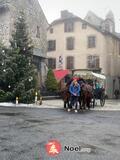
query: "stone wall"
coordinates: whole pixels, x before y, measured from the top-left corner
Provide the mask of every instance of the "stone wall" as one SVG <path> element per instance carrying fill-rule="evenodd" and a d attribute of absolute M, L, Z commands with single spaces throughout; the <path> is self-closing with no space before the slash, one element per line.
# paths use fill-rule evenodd
<path fill-rule="evenodd" d="M 34 55 L 36 58 L 34 59 L 39 59 L 35 61 L 42 67 L 37 67 L 39 74 L 41 78 L 40 78 L 43 84 L 46 75 L 46 71 L 44 71 L 44 68 L 46 68 L 46 61 L 45 61 L 47 49 L 47 33 L 48 23 L 40 5 L 38 1 L 39 0 L 0 0 L 0 40 L 5 44 L 3 45 L 8 46 L 10 45 L 9 41 L 11 38 L 11 36 L 14 31 L 14 24 L 16 20 L 19 15 L 20 11 L 24 11 L 29 33 L 29 35 L 32 40 L 34 47 Z M 38 66 L 37 64 L 35 65 Z"/>
<path fill-rule="evenodd" d="M 11 34 L 14 30 L 14 23 L 19 14 L 20 11 L 24 11 L 26 15 L 26 18 L 29 31 L 30 37 L 32 38 L 35 48 L 39 48 L 42 50 L 43 56 L 46 56 L 46 43 L 47 35 L 46 31 L 47 31 L 48 24 L 44 14 L 39 4 L 38 0 L 6 0 L 6 1 L 1 0 L 0 3 L 0 32 L 0 37 L 4 42 L 4 43 L 8 45 L 9 44 L 9 40 L 11 36 Z M 37 32 L 39 32 L 39 34 L 37 37 Z"/>

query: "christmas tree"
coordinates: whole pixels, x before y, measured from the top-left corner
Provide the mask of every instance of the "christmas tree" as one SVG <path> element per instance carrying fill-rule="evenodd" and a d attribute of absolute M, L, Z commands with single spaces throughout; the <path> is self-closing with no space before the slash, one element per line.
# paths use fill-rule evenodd
<path fill-rule="evenodd" d="M 11 51 L 12 50 L 8 49 L 2 45 L 0 43 L 0 101 L 8 101 L 13 99 L 13 97 L 14 97 L 12 92 L 11 91 L 11 85 L 14 84 L 15 80 L 13 66 L 15 70 L 15 67 L 13 63 L 12 65 L 12 61 L 13 57 L 9 55 L 11 55 Z"/>
<path fill-rule="evenodd" d="M 2 102 L 2 99 L 8 101 L 12 100 L 11 101 L 17 97 L 19 98 L 19 102 L 28 103 L 30 103 L 34 101 L 35 93 L 37 90 L 37 75 L 35 67 L 33 64 L 33 47 L 31 41 L 29 37 L 28 30 L 25 19 L 25 16 L 23 12 L 20 12 L 20 15 L 17 20 L 15 24 L 15 30 L 12 36 L 12 40 L 10 41 L 11 45 L 11 48 L 9 49 L 4 50 L 4 52 L 5 53 L 1 54 L 3 60 L 4 58 L 4 66 L 1 62 L 2 67 L 0 72 L 2 72 L 2 75 L 0 83 L 0 88 L 3 96 L 1 99 Z M 7 55 L 5 56 L 3 56 L 3 54 Z M 3 48 L 2 51 L 3 53 Z"/>

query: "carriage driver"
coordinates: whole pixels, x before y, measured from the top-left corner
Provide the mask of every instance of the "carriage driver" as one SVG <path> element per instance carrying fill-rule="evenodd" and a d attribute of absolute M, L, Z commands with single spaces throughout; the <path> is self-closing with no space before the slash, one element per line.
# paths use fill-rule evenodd
<path fill-rule="evenodd" d="M 74 106 L 75 104 L 75 112 L 77 112 L 77 104 L 78 98 L 80 95 L 80 93 L 81 89 L 79 84 L 75 78 L 71 83 L 69 89 L 70 95 L 71 93 L 70 102 L 70 108 L 68 110 L 69 112 L 73 105 Z"/>

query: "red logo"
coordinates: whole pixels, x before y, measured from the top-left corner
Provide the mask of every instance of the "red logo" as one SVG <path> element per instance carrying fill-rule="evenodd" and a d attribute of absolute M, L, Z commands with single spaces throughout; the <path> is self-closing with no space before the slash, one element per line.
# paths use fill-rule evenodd
<path fill-rule="evenodd" d="M 59 142 L 56 140 L 52 140 L 48 142 L 45 147 L 46 147 L 46 151 L 49 156 L 55 156 L 59 154 L 61 150 L 61 146 L 60 142 Z"/>

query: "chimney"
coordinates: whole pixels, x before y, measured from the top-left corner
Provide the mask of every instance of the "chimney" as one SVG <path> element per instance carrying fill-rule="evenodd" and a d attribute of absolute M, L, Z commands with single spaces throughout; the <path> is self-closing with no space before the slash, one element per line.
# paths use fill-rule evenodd
<path fill-rule="evenodd" d="M 61 17 L 62 19 L 67 18 L 73 17 L 74 15 L 70 12 L 68 10 L 64 10 L 62 11 L 61 12 Z"/>

